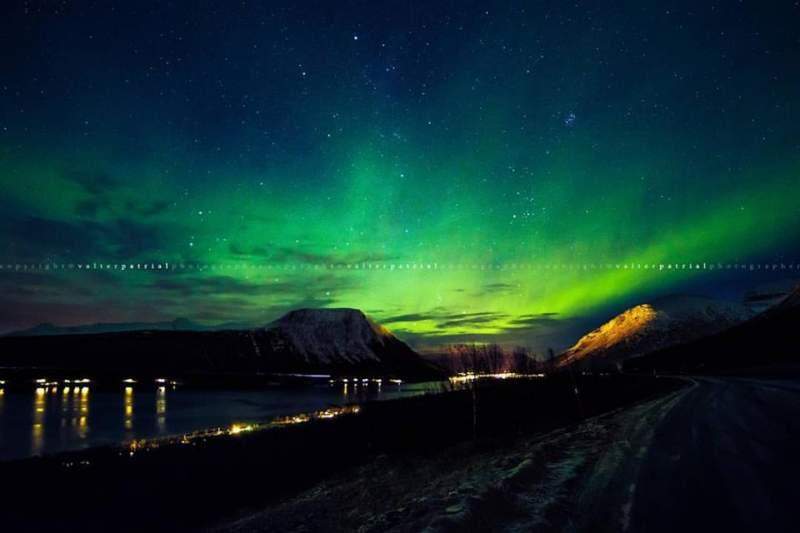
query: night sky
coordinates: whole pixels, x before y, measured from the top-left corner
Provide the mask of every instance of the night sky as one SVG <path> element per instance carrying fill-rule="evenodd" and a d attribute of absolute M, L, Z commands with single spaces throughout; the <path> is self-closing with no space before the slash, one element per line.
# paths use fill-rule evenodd
<path fill-rule="evenodd" d="M 296 307 L 358 307 L 419 347 L 458 340 L 488 340 L 560 347 L 609 314 L 659 295 L 686 292 L 732 297 L 785 273 L 548 269 L 518 265 L 720 262 L 797 262 L 800 239 L 800 7 L 797 2 L 512 2 L 95 2 L 11 1 L 0 7 L 0 197 L 0 332 L 38 324 L 170 320 L 180 316 L 206 323 L 234 321 L 260 325 Z M 245 268 L 169 271 L 18 272 L 7 267 L 19 263 L 96 262 L 108 263 L 239 264 Z"/>

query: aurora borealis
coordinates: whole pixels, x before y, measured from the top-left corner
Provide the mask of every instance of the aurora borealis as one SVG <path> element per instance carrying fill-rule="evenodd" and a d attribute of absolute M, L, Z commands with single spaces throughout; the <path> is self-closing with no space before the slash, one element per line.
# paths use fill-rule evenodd
<path fill-rule="evenodd" d="M 202 322 L 266 323 L 292 307 L 358 307 L 420 347 L 462 339 L 560 346 L 613 309 L 663 293 L 689 290 L 732 295 L 771 277 L 750 272 L 668 272 L 632 269 L 522 268 L 518 265 L 720 262 L 797 263 L 800 238 L 800 44 L 796 24 L 800 10 L 793 2 L 723 2 L 529 3 L 407 2 L 240 2 L 12 3 L 3 7 L 0 82 L 0 261 L 4 264 L 54 262 L 237 264 L 250 267 L 177 271 L 1 272 L 0 332 L 47 322 L 62 324 L 188 318 Z M 396 268 L 413 262 L 437 268 Z"/>

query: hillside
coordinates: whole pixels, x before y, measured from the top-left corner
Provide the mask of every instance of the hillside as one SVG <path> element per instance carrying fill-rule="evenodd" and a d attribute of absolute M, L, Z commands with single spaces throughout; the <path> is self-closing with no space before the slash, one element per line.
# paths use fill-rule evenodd
<path fill-rule="evenodd" d="M 633 371 L 719 372 L 770 367 L 797 367 L 800 362 L 800 351 L 798 347 L 798 327 L 800 323 L 800 286 L 777 305 L 745 322 L 727 330 L 683 345 L 670 347 L 627 361 L 623 368 Z"/>

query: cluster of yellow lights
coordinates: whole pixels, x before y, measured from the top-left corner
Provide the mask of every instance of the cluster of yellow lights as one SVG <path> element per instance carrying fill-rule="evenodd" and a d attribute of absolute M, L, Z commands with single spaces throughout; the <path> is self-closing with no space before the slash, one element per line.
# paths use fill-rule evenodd
<path fill-rule="evenodd" d="M 80 379 L 64 379 L 63 382 L 64 386 L 71 385 L 87 385 L 91 383 L 91 380 L 87 378 L 82 378 Z M 53 386 L 57 386 L 60 384 L 58 380 L 49 380 L 46 378 L 39 378 L 34 381 L 37 386 L 48 387 Z"/>
<path fill-rule="evenodd" d="M 162 386 L 168 384 L 175 386 L 179 383 L 175 380 L 171 380 L 167 378 L 159 377 L 161 378 L 155 378 L 154 381 L 157 385 Z M 122 384 L 129 385 L 133 385 L 139 382 L 134 378 L 126 378 L 122 380 Z"/>
<path fill-rule="evenodd" d="M 305 423 L 315 419 L 330 419 L 345 414 L 355 414 L 360 411 L 360 407 L 356 405 L 349 406 L 337 407 L 318 411 L 311 413 L 305 413 L 276 419 L 270 424 L 274 427 L 276 426 Z"/>
<path fill-rule="evenodd" d="M 62 392 L 65 396 L 71 393 L 85 395 L 89 394 L 89 385 L 92 381 L 86 377 L 79 379 L 64 379 Z M 39 378 L 34 380 L 36 386 L 35 391 L 36 395 L 40 396 L 45 395 L 48 391 L 53 394 L 58 393 L 60 382 L 56 380 L 49 380 L 46 378 Z M 6 381 L 0 381 L 0 387 L 4 386 Z"/>
<path fill-rule="evenodd" d="M 359 383 L 364 384 L 372 383 L 381 384 L 385 381 L 397 384 L 402 384 L 403 381 L 400 379 L 391 379 L 385 380 L 381 378 L 338 378 L 336 379 L 330 379 L 329 383 L 333 384 L 337 383 L 341 383 L 346 384 L 350 383 L 358 385 Z"/>
<path fill-rule="evenodd" d="M 468 372 L 466 373 L 461 373 L 455 376 L 449 377 L 450 381 L 456 383 L 473 381 L 481 379 L 509 379 L 532 378 L 545 378 L 545 373 L 516 373 L 512 372 L 490 373 L 478 373 Z"/>
<path fill-rule="evenodd" d="M 132 440 L 127 446 L 128 455 L 132 456 L 138 451 L 157 448 L 164 445 L 174 444 L 195 445 L 197 441 L 202 441 L 208 438 L 227 436 L 234 436 L 246 433 L 309 422 L 316 419 L 321 420 L 331 419 L 346 414 L 356 414 L 360 412 L 360 407 L 355 405 L 331 408 L 306 414 L 300 414 L 278 418 L 267 423 L 235 423 L 228 427 L 220 427 L 202 430 L 182 435 L 161 438 Z"/>
<path fill-rule="evenodd" d="M 245 425 L 237 424 L 233 424 L 228 431 L 229 434 L 234 435 L 239 434 L 245 432 L 250 432 L 255 430 L 256 426 L 252 424 Z"/>
<path fill-rule="evenodd" d="M 68 395 L 71 391 L 74 395 L 80 393 L 83 395 L 89 394 L 89 387 L 87 386 L 80 387 L 78 386 L 73 387 L 65 386 L 62 391 L 64 395 Z M 50 390 L 54 393 L 57 392 L 57 387 Z"/>
<path fill-rule="evenodd" d="M 71 391 L 74 394 L 88 395 L 90 388 L 87 386 L 80 387 L 76 386 L 74 387 L 64 387 L 63 392 L 64 395 L 68 395 Z M 37 395 L 45 395 L 49 391 L 54 394 L 59 390 L 55 385 L 51 388 L 45 387 L 37 387 L 35 391 Z"/>

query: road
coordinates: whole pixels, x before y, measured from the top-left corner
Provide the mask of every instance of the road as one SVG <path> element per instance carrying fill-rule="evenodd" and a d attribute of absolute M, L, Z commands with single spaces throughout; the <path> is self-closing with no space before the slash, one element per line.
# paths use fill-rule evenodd
<path fill-rule="evenodd" d="M 734 378 L 695 377 L 686 379 L 691 386 L 670 395 L 594 421 L 606 432 L 601 438 L 584 438 L 577 432 L 573 440 L 594 447 L 595 453 L 589 457 L 585 471 L 574 479 L 574 503 L 558 527 L 574 531 L 624 531 L 645 533 L 707 531 L 798 531 L 800 464 L 800 381 Z"/>
<path fill-rule="evenodd" d="M 629 530 L 638 532 L 718 531 L 798 531 L 800 509 L 800 381 L 788 381 L 727 378 L 694 378 L 693 386 L 684 392 L 655 427 L 646 453 L 641 459 L 633 493 Z"/>

